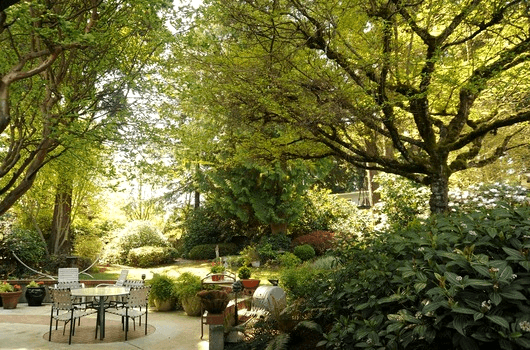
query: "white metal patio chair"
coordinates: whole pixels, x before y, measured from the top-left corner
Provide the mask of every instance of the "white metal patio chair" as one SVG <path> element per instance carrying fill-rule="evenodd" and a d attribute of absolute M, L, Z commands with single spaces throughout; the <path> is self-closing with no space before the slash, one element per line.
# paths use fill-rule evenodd
<path fill-rule="evenodd" d="M 139 318 L 139 324 L 141 327 L 141 317 L 145 314 L 145 334 L 147 335 L 148 302 L 148 298 L 151 286 L 143 286 L 136 288 L 131 288 L 130 292 L 125 298 L 123 302 L 111 302 L 111 306 L 115 306 L 115 308 L 109 308 L 105 311 L 122 317 L 122 326 L 125 331 L 125 339 L 126 341 L 129 327 L 129 318 L 132 318 L 134 330 L 135 328 L 135 319 Z"/>
<path fill-rule="evenodd" d="M 58 327 L 58 321 L 64 322 L 63 331 L 63 335 L 64 335 L 67 323 L 70 322 L 69 339 L 69 344 L 71 344 L 71 339 L 75 332 L 75 320 L 88 315 L 96 313 L 96 310 L 87 308 L 87 303 L 76 303 L 73 298 L 69 289 L 56 289 L 50 288 L 49 290 L 52 301 L 50 320 L 49 337 L 49 341 L 51 341 L 52 324 L 54 319 L 56 322 L 56 330 Z M 83 308 L 79 308 L 79 306 L 83 306 Z M 96 335 L 97 333 L 97 325 L 96 327 Z"/>

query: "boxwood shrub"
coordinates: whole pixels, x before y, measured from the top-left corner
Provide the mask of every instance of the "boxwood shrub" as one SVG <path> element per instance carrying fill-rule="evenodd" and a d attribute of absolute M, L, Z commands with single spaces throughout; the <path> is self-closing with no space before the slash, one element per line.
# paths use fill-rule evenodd
<path fill-rule="evenodd" d="M 130 250 L 128 255 L 127 260 L 128 265 L 138 267 L 149 267 L 169 263 L 173 260 L 175 249 L 168 247 L 162 247 L 144 246 L 146 247 L 135 248 Z"/>
<path fill-rule="evenodd" d="M 237 254 L 238 248 L 236 244 L 232 243 L 220 243 L 218 244 L 207 244 L 198 245 L 192 248 L 188 254 L 188 258 L 192 260 L 205 260 L 212 259 L 216 258 L 216 254 L 215 249 L 217 245 L 219 246 L 219 252 L 220 256 L 224 256 Z"/>
<path fill-rule="evenodd" d="M 294 249 L 294 254 L 298 257 L 303 261 L 306 261 L 311 259 L 315 257 L 315 251 L 314 249 L 311 245 L 307 244 L 303 244 L 305 245 L 296 246 Z"/>

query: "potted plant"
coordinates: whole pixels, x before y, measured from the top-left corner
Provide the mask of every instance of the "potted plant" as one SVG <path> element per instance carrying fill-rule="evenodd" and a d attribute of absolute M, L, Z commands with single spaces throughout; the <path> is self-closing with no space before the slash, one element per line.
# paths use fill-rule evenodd
<path fill-rule="evenodd" d="M 254 290 L 258 287 L 260 283 L 260 279 L 250 279 L 251 275 L 251 270 L 248 266 L 243 266 L 238 269 L 238 276 L 242 283 L 245 289 L 250 290 Z"/>
<path fill-rule="evenodd" d="M 44 299 L 46 295 L 46 291 L 42 281 L 38 282 L 32 281 L 26 286 L 25 297 L 29 306 L 41 306 Z"/>
<path fill-rule="evenodd" d="M 175 285 L 175 281 L 167 275 L 158 274 L 154 274 L 152 279 L 149 282 L 151 289 L 149 297 L 150 301 L 152 301 L 155 306 L 157 311 L 168 311 L 173 309 L 175 304 L 175 299 L 173 294 L 173 290 Z"/>
<path fill-rule="evenodd" d="M 22 293 L 20 285 L 12 285 L 4 281 L 0 286 L 0 296 L 2 300 L 3 308 L 6 309 L 12 309 L 16 308 L 19 299 Z"/>
<path fill-rule="evenodd" d="M 223 273 L 225 272 L 225 267 L 221 261 L 220 260 L 216 260 L 212 262 L 212 265 L 210 269 L 212 276 L 211 276 L 213 281 L 219 281 L 224 279 Z"/>
<path fill-rule="evenodd" d="M 180 302 L 186 314 L 190 316 L 201 316 L 201 306 L 200 299 L 197 295 L 198 292 L 202 290 L 202 286 L 200 277 L 190 272 L 183 272 L 176 280 L 174 290 L 174 294 Z"/>

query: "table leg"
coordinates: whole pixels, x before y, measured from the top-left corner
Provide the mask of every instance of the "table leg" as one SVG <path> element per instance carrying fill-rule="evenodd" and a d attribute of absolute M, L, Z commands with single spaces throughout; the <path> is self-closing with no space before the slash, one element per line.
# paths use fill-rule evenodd
<path fill-rule="evenodd" d="M 98 315 L 100 323 L 100 340 L 103 340 L 105 336 L 105 314 L 104 303 L 104 299 L 105 298 L 101 297 L 99 299 L 99 310 Z"/>

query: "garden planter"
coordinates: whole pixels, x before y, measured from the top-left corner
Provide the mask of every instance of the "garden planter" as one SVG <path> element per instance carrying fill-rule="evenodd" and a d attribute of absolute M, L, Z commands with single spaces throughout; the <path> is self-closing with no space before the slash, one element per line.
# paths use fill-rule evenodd
<path fill-rule="evenodd" d="M 155 298 L 154 301 L 155 307 L 157 311 L 170 311 L 173 309 L 174 303 L 174 299 L 171 298 L 163 301 L 161 301 Z"/>
<path fill-rule="evenodd" d="M 6 309 L 15 309 L 18 303 L 18 300 L 22 293 L 22 291 L 18 291 L 16 292 L 4 292 L 0 293 L 0 296 L 2 300 L 3 308 Z"/>
<path fill-rule="evenodd" d="M 241 281 L 245 289 L 254 289 L 258 287 L 260 283 L 260 280 L 258 279 L 241 279 Z"/>
<path fill-rule="evenodd" d="M 208 290 L 206 291 L 202 291 L 196 294 L 200 297 L 200 300 L 203 308 L 209 312 L 207 313 L 216 314 L 220 314 L 224 312 L 229 301 L 228 295 L 226 292 L 218 290 Z"/>
<path fill-rule="evenodd" d="M 46 295 L 46 292 L 45 287 L 28 287 L 27 289 L 26 287 L 25 297 L 29 306 L 41 306 L 44 299 Z"/>
<path fill-rule="evenodd" d="M 185 298 L 181 301 L 185 313 L 189 316 L 200 316 L 201 314 L 201 300 L 198 296 L 194 296 Z"/>

